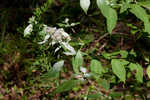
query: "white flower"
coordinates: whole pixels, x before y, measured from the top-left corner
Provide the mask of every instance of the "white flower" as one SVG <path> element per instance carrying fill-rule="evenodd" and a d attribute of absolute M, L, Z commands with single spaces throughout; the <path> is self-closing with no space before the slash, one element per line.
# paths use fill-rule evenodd
<path fill-rule="evenodd" d="M 76 52 L 72 46 L 68 43 L 71 39 L 71 38 L 68 33 L 65 32 L 63 28 L 56 29 L 56 27 L 48 27 L 47 25 L 43 25 L 43 29 L 41 33 L 45 33 L 46 35 L 43 41 L 38 43 L 39 44 L 43 44 L 47 42 L 50 37 L 51 41 L 49 44 L 49 45 L 53 45 L 52 46 L 56 44 L 57 43 L 61 45 L 59 46 L 55 49 L 55 53 L 56 52 L 61 48 L 62 48 L 62 47 L 68 51 L 64 52 L 65 55 L 75 55 L 76 53 Z"/>
<path fill-rule="evenodd" d="M 50 36 L 51 35 L 47 34 L 44 39 L 44 41 L 37 43 L 39 44 L 43 44 L 47 42 L 50 37 Z"/>
<path fill-rule="evenodd" d="M 67 23 L 69 22 L 69 19 L 67 17 L 64 22 Z"/>
<path fill-rule="evenodd" d="M 51 34 L 55 32 L 56 31 L 56 27 L 46 27 L 45 31 L 47 34 Z"/>
<path fill-rule="evenodd" d="M 73 47 L 68 44 L 69 43 L 64 42 L 60 43 L 68 50 L 68 52 L 64 52 L 64 54 L 69 55 L 75 55 L 76 53 L 76 52 Z"/>
<path fill-rule="evenodd" d="M 80 67 L 80 71 L 85 74 L 87 72 L 86 68 L 82 67 Z"/>
<path fill-rule="evenodd" d="M 90 73 L 86 73 L 85 72 L 84 77 L 86 77 L 86 78 L 91 76 L 91 74 Z"/>
<path fill-rule="evenodd" d="M 24 36 L 30 35 L 33 30 L 33 26 L 34 25 L 30 24 L 25 28 L 24 32 Z"/>
<path fill-rule="evenodd" d="M 70 26 L 75 26 L 76 24 L 75 23 L 71 23 Z"/>
<path fill-rule="evenodd" d="M 54 52 L 56 53 L 60 48 L 61 50 L 61 46 L 60 46 L 56 48 Z"/>

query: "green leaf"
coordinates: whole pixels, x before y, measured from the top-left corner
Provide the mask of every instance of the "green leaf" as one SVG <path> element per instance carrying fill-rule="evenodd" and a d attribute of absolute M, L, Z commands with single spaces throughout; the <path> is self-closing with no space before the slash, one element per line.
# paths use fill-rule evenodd
<path fill-rule="evenodd" d="M 80 0 L 80 5 L 82 9 L 83 9 L 86 14 L 87 14 L 87 12 L 89 8 L 90 4 L 90 0 Z"/>
<path fill-rule="evenodd" d="M 126 78 L 126 71 L 123 63 L 119 61 L 121 60 L 117 59 L 112 59 L 111 61 L 112 67 L 112 71 L 113 69 L 114 74 L 116 74 L 116 75 L 121 81 L 125 82 Z"/>
<path fill-rule="evenodd" d="M 58 62 L 54 64 L 52 69 L 56 71 L 57 72 L 61 71 L 61 70 L 64 65 L 64 61 L 62 60 L 63 61 L 58 61 Z"/>
<path fill-rule="evenodd" d="M 83 60 L 82 53 L 79 51 L 78 51 L 75 57 L 75 58 L 72 59 L 72 63 L 74 72 L 77 74 L 79 73 L 79 69 L 83 64 Z"/>
<path fill-rule="evenodd" d="M 106 3 L 109 1 L 105 0 L 97 0 L 97 4 L 99 8 L 100 9 L 102 14 L 103 14 L 107 21 L 107 28 L 109 33 L 112 33 L 112 31 L 115 27 L 117 22 L 117 12 L 113 9 Z"/>
<path fill-rule="evenodd" d="M 149 78 L 150 78 L 150 65 L 149 65 L 146 71 Z"/>
<path fill-rule="evenodd" d="M 59 73 L 64 65 L 64 61 L 62 60 L 63 61 L 59 61 L 53 65 L 53 67 L 45 74 L 41 76 L 44 78 L 57 78 L 59 75 Z"/>
<path fill-rule="evenodd" d="M 122 59 L 117 59 L 120 60 L 120 64 L 121 62 L 123 66 L 125 66 L 129 64 L 129 61 Z"/>
<path fill-rule="evenodd" d="M 132 0 L 126 0 L 126 3 L 130 3 L 134 1 Z"/>
<path fill-rule="evenodd" d="M 129 7 L 130 9 L 130 4 L 126 3 L 123 3 L 120 9 L 120 13 L 121 13 L 125 12 Z"/>
<path fill-rule="evenodd" d="M 110 84 L 106 81 L 108 80 L 103 79 L 102 82 L 102 87 L 107 90 L 109 90 L 110 86 Z"/>
<path fill-rule="evenodd" d="M 124 50 L 121 50 L 120 52 L 121 58 L 127 58 L 128 56 L 128 52 Z"/>
<path fill-rule="evenodd" d="M 129 66 L 128 66 L 131 71 L 135 71 L 134 70 L 136 71 L 136 76 L 135 76 L 137 81 L 141 82 L 142 84 L 143 80 L 143 68 L 138 64 L 132 63 L 131 62 Z"/>
<path fill-rule="evenodd" d="M 114 100 L 118 98 L 122 98 L 121 97 L 123 94 L 119 92 L 113 92 L 111 93 L 110 94 L 110 95 Z"/>
<path fill-rule="evenodd" d="M 91 62 L 90 67 L 90 71 L 93 73 L 101 75 L 103 70 L 102 66 L 100 61 L 93 59 Z"/>
<path fill-rule="evenodd" d="M 87 98 L 90 99 L 96 99 L 101 98 L 102 95 L 100 94 L 91 94 L 87 95 Z"/>
<path fill-rule="evenodd" d="M 147 1 L 139 2 L 137 3 L 140 5 L 144 7 L 149 9 L 150 11 L 150 1 L 148 0 Z"/>
<path fill-rule="evenodd" d="M 59 85 L 54 91 L 54 93 L 58 93 L 65 92 L 70 90 L 74 87 L 76 86 L 79 81 L 77 80 L 68 80 L 70 81 L 66 81 Z"/>
<path fill-rule="evenodd" d="M 147 32 L 150 34 L 150 24 L 148 16 L 145 10 L 145 9 L 140 6 L 136 4 L 133 4 L 131 7 L 130 13 L 131 12 L 138 18 L 144 22 L 145 30 Z"/>

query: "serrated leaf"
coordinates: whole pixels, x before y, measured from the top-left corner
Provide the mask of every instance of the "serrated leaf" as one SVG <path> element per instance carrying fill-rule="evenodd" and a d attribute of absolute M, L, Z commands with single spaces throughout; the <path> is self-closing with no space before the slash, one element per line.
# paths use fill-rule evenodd
<path fill-rule="evenodd" d="M 101 75 L 103 70 L 102 66 L 100 61 L 93 59 L 91 62 L 90 67 L 90 71 L 93 73 Z"/>
<path fill-rule="evenodd" d="M 74 72 L 77 74 L 79 73 L 79 69 L 83 64 L 83 60 L 82 53 L 79 51 L 78 51 L 75 57 L 75 58 L 72 59 L 72 63 Z"/>
<path fill-rule="evenodd" d="M 54 93 L 58 93 L 65 92 L 70 90 L 74 87 L 76 86 L 79 81 L 77 80 L 68 80 L 70 81 L 66 81 L 59 85 L 54 91 Z"/>
<path fill-rule="evenodd" d="M 112 31 L 115 27 L 117 22 L 117 12 L 106 3 L 109 1 L 105 0 L 97 0 L 97 4 L 99 8 L 100 9 L 102 14 L 103 14 L 107 21 L 107 28 L 109 33 L 112 33 Z"/>
<path fill-rule="evenodd" d="M 135 70 L 136 71 L 136 75 L 135 76 L 137 81 L 141 82 L 142 84 L 143 80 L 143 67 L 142 69 L 141 65 L 133 63 L 130 63 L 129 68 L 132 72 L 133 71 Z"/>
<path fill-rule="evenodd" d="M 150 34 L 150 24 L 148 16 L 145 10 L 145 9 L 140 6 L 136 4 L 133 4 L 131 7 L 130 13 L 131 12 L 132 13 L 138 18 L 144 22 L 145 30 L 147 32 Z"/>
<path fill-rule="evenodd" d="M 150 78 L 150 65 L 149 65 L 146 71 L 149 78 Z"/>
<path fill-rule="evenodd" d="M 80 0 L 80 5 L 84 12 L 87 14 L 87 12 L 90 6 L 90 0 Z"/>
<path fill-rule="evenodd" d="M 126 78 L 126 71 L 123 63 L 119 61 L 121 60 L 117 59 L 112 59 L 111 61 L 112 69 L 114 73 L 121 81 L 125 82 Z"/>

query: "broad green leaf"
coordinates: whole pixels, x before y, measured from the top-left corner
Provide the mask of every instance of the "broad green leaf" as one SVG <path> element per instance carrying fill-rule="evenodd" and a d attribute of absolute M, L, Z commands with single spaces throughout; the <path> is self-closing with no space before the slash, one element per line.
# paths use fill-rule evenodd
<path fill-rule="evenodd" d="M 150 11 L 150 1 L 148 0 L 147 1 L 139 2 L 137 3 L 140 5 L 144 7 L 149 9 Z"/>
<path fill-rule="evenodd" d="M 91 94 L 87 95 L 87 98 L 90 99 L 97 99 L 101 98 L 102 95 L 100 94 Z"/>
<path fill-rule="evenodd" d="M 123 3 L 120 9 L 120 13 L 121 13 L 125 12 L 129 7 L 130 9 L 130 4 L 126 3 Z"/>
<path fill-rule="evenodd" d="M 83 9 L 86 14 L 87 14 L 87 12 L 89 8 L 90 4 L 90 0 L 80 0 L 80 5 L 82 9 Z"/>
<path fill-rule="evenodd" d="M 121 97 L 123 94 L 119 92 L 113 92 L 111 93 L 110 94 L 110 95 L 114 100 L 118 98 L 122 98 Z"/>
<path fill-rule="evenodd" d="M 105 59 L 111 59 L 111 54 L 110 53 L 102 52 L 101 56 L 102 55 Z"/>
<path fill-rule="evenodd" d="M 93 73 L 101 75 L 103 70 L 102 66 L 100 61 L 93 59 L 91 62 L 90 67 L 90 71 Z"/>
<path fill-rule="evenodd" d="M 146 71 L 149 78 L 150 78 L 150 65 L 149 65 Z"/>
<path fill-rule="evenodd" d="M 129 64 L 129 61 L 122 59 L 117 59 L 121 62 L 119 63 L 122 63 L 123 67 L 124 66 Z"/>
<path fill-rule="evenodd" d="M 105 59 L 108 59 L 115 58 L 119 55 L 121 55 L 121 58 L 127 58 L 128 56 L 128 52 L 124 50 L 119 50 L 121 51 L 118 51 L 110 53 L 102 52 L 102 57 L 103 55 Z"/>
<path fill-rule="evenodd" d="M 132 0 L 126 0 L 126 3 L 130 3 L 134 1 Z"/>
<path fill-rule="evenodd" d="M 122 58 L 127 58 L 128 56 L 128 52 L 124 50 L 120 50 L 121 59 Z"/>
<path fill-rule="evenodd" d="M 110 84 L 106 81 L 108 80 L 103 79 L 102 82 L 102 87 L 107 90 L 109 90 L 110 86 Z"/>
<path fill-rule="evenodd" d="M 59 85 L 54 91 L 54 93 L 59 93 L 71 90 L 72 88 L 76 86 L 79 81 L 77 80 L 68 80 L 70 81 L 66 81 Z"/>
<path fill-rule="evenodd" d="M 112 67 L 112 71 L 113 69 L 114 74 L 116 74 L 116 75 L 121 81 L 125 82 L 126 78 L 126 71 L 123 63 L 119 61 L 121 60 L 117 59 L 112 59 L 111 61 Z"/>
<path fill-rule="evenodd" d="M 57 72 L 61 71 L 61 70 L 64 65 L 64 61 L 62 61 L 64 60 L 60 61 L 54 64 L 53 66 L 53 70 L 55 70 Z"/>
<path fill-rule="evenodd" d="M 107 21 L 107 28 L 109 33 L 112 33 L 112 31 L 115 27 L 117 22 L 117 12 L 108 5 L 107 2 L 110 2 L 107 0 L 97 0 L 97 4 L 99 8 L 100 9 L 102 14 L 103 14 Z"/>
<path fill-rule="evenodd" d="M 147 32 L 150 34 L 150 24 L 148 16 L 145 10 L 145 9 L 138 5 L 134 4 L 131 6 L 131 8 L 130 12 L 131 12 L 138 18 L 144 22 L 145 30 Z"/>
<path fill-rule="evenodd" d="M 59 73 L 64 65 L 64 61 L 62 60 L 63 61 L 59 61 L 53 65 L 53 66 L 47 73 L 42 76 L 44 78 L 55 78 L 59 76 Z"/>
<path fill-rule="evenodd" d="M 136 75 L 135 76 L 137 81 L 142 82 L 143 82 L 143 69 L 139 64 L 131 63 L 130 62 L 129 69 L 132 71 L 136 70 L 134 71 L 136 71 Z"/>
<path fill-rule="evenodd" d="M 72 59 L 72 63 L 74 72 L 77 74 L 79 73 L 79 69 L 82 65 L 83 64 L 83 60 L 82 53 L 79 51 L 78 51 L 75 57 L 75 58 Z"/>

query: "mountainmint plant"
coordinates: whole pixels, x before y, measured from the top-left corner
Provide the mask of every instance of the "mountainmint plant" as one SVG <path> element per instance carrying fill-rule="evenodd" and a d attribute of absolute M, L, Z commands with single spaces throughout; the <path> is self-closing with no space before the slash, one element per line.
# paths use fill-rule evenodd
<path fill-rule="evenodd" d="M 62 48 L 67 51 L 64 52 L 64 54 L 69 55 L 75 55 L 76 53 L 75 49 L 69 44 L 69 41 L 71 41 L 71 38 L 68 33 L 65 32 L 63 28 L 58 28 L 58 29 L 55 27 L 51 27 L 44 24 L 42 25 L 41 23 L 42 29 L 40 32 L 37 33 L 43 36 L 44 34 L 44 40 L 40 42 L 37 43 L 41 45 L 42 44 L 49 43 L 49 45 L 54 46 L 55 44 L 59 44 L 59 46 L 55 49 L 55 53 L 56 52 L 60 49 Z M 33 17 L 29 19 L 29 25 L 25 28 L 24 32 L 24 36 L 27 36 L 32 34 L 33 28 L 35 24 L 36 26 L 37 22 L 37 20 L 36 22 L 34 17 Z"/>

